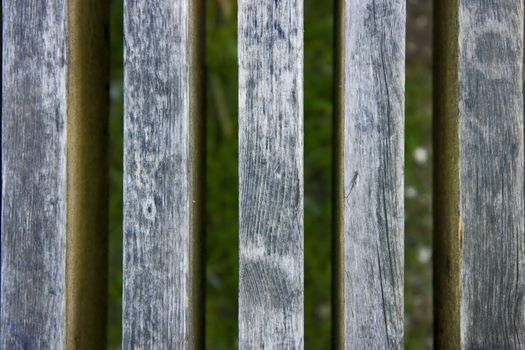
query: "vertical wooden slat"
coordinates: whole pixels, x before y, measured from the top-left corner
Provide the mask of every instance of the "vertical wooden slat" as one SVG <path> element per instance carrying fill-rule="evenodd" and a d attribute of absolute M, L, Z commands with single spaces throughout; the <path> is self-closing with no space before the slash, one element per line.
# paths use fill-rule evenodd
<path fill-rule="evenodd" d="M 0 324 L 2 348 L 99 348 L 105 346 L 106 243 L 105 128 L 107 114 L 107 54 L 104 33 L 105 7 L 94 1 L 56 1 L 3 1 L 2 116 L 2 222 L 1 253 L 2 263 L 1 290 L 2 299 Z M 79 21 L 79 9 L 86 10 Z"/>
<path fill-rule="evenodd" d="M 67 44 L 66 1 L 17 1 L 5 0 L 3 6 L 2 134 L 2 227 L 1 326 L 2 348 L 62 348 L 64 343 L 65 297 L 66 193 L 66 125 L 67 99 L 66 82 Z"/>
<path fill-rule="evenodd" d="M 203 206 L 200 194 L 202 153 L 202 56 L 201 51 L 203 18 L 201 1 L 179 0 L 148 1 L 144 0 L 125 0 L 125 50 L 124 189 L 124 275 L 123 298 L 123 349 L 172 348 L 176 349 L 201 348 L 203 341 L 201 307 L 200 220 Z"/>
<path fill-rule="evenodd" d="M 483 2 L 472 0 L 450 0 L 438 4 L 436 13 L 438 26 L 436 34 L 438 69 L 436 73 L 436 121 L 435 125 L 436 157 L 435 241 L 436 315 L 436 348 L 523 348 L 525 344 L 525 319 L 523 312 L 525 289 L 525 255 L 524 184 L 523 97 L 522 75 L 523 63 L 523 4 L 521 0 L 512 0 L 501 2 Z"/>
<path fill-rule="evenodd" d="M 303 0 L 262 1 L 256 0 L 240 0 L 238 18 L 239 62 L 239 194 L 240 227 L 239 238 L 239 345 L 239 349 L 273 348 L 294 349 L 303 347 L 303 147 Z"/>
<path fill-rule="evenodd" d="M 336 171 L 343 173 L 336 176 L 336 211 L 341 217 L 336 219 L 336 259 L 335 278 L 340 280 L 336 292 L 335 327 L 339 329 L 336 343 L 340 347 L 356 349 L 369 348 L 403 348 L 403 245 L 404 207 L 403 202 L 404 102 L 405 18 L 405 2 L 401 0 L 344 0 L 339 9 L 339 42 L 337 86 L 343 91 L 338 94 L 337 115 Z"/>

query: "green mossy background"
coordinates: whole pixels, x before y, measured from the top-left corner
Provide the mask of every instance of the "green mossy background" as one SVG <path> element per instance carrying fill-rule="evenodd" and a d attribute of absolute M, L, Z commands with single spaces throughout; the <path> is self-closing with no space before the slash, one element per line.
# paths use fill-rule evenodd
<path fill-rule="evenodd" d="M 207 125 L 206 228 L 206 348 L 211 349 L 236 349 L 238 269 L 237 132 L 237 48 L 236 41 L 237 19 L 235 0 L 206 0 Z M 333 1 L 304 0 L 305 20 L 304 103 L 305 163 L 305 345 L 307 349 L 329 349 L 331 344 L 331 224 L 333 92 Z M 405 147 L 405 204 L 406 210 L 405 243 L 405 349 L 432 348 L 431 253 L 431 68 L 431 0 L 407 0 L 406 142 Z M 121 327 L 122 258 L 122 181 L 123 51 L 122 0 L 111 0 L 110 42 L 111 47 L 110 182 L 110 200 L 108 349 L 120 349 Z"/>

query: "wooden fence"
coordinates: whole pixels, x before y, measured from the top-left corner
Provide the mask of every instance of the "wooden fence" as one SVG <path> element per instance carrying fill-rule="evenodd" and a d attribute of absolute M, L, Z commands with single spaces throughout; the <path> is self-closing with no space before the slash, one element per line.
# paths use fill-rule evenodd
<path fill-rule="evenodd" d="M 107 3 L 101 0 L 2 0 L 2 164 L 0 332 L 1 349 L 99 349 L 105 347 L 107 257 L 106 145 L 108 96 L 108 64 Z M 523 349 L 525 345 L 525 251 L 523 63 L 523 1 L 444 0 L 435 2 L 434 157 L 434 272 L 435 346 L 440 349 Z M 125 0 L 124 232 L 123 349 L 184 349 L 204 347 L 203 297 L 204 119 L 204 71 L 203 0 Z M 334 230 L 334 347 L 350 349 L 403 348 L 404 222 L 404 134 L 405 0 L 338 0 L 336 8 L 336 74 Z M 302 0 L 238 0 L 239 123 L 239 349 L 299 349 L 304 347 L 303 310 L 304 289 L 303 236 L 303 9 Z"/>

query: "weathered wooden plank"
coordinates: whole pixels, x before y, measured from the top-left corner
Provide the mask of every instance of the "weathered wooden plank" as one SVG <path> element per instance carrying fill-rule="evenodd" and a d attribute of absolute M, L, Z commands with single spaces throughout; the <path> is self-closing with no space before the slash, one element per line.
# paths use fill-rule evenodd
<path fill-rule="evenodd" d="M 2 348 L 63 348 L 65 311 L 66 178 L 66 63 L 66 1 L 15 1 L 7 0 L 3 3 L 2 137 L 2 233 L 1 326 Z"/>
<path fill-rule="evenodd" d="M 481 2 L 473 0 L 444 1 L 438 7 L 436 22 L 441 23 L 437 30 L 437 61 L 440 66 L 436 76 L 436 153 L 440 155 L 436 160 L 436 258 L 442 248 L 445 257 L 435 260 L 436 288 L 443 288 L 436 293 L 436 348 L 502 348 L 517 349 L 525 347 L 525 318 L 523 314 L 523 300 L 525 293 L 525 250 L 524 189 L 523 90 L 522 81 L 523 59 L 523 4 L 521 0 L 512 0 L 501 2 Z"/>
<path fill-rule="evenodd" d="M 404 0 L 347 0 L 339 5 L 339 44 L 337 77 L 339 90 L 336 117 L 336 191 L 336 258 L 335 279 L 339 279 L 336 289 L 335 320 L 334 326 L 338 329 L 336 343 L 340 347 L 356 349 L 371 348 L 394 348 L 399 349 L 403 347 L 403 239 L 404 215 L 403 192 L 404 128 L 405 5 Z"/>
<path fill-rule="evenodd" d="M 2 267 L 1 290 L 2 300 L 0 317 L 1 347 L 6 349 L 31 348 L 101 348 L 105 345 L 106 251 L 106 220 L 105 151 L 104 146 L 107 105 L 107 54 L 104 33 L 105 7 L 94 1 L 19 1 L 6 0 L 2 4 L 3 19 L 2 100 L 2 225 L 1 249 Z"/>
<path fill-rule="evenodd" d="M 304 342 L 303 317 L 303 112 L 303 0 L 262 1 L 256 0 L 240 0 L 238 13 L 239 73 L 239 193 L 240 228 L 239 237 L 239 349 L 275 348 L 292 349 L 302 348 Z"/>
<path fill-rule="evenodd" d="M 124 200 L 124 275 L 123 298 L 123 348 L 132 349 L 174 348 L 179 349 L 200 348 L 203 341 L 201 307 L 200 221 L 203 205 L 200 195 L 202 152 L 202 53 L 202 1 L 171 1 L 125 0 L 125 53 Z"/>

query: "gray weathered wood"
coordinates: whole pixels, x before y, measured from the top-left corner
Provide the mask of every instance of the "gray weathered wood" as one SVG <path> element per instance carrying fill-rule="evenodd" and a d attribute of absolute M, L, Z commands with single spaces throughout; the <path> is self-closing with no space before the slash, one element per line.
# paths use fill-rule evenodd
<path fill-rule="evenodd" d="M 510 0 L 502 2 L 482 2 L 475 0 L 461 0 L 459 10 L 459 86 L 460 218 L 462 231 L 461 292 L 460 320 L 462 344 L 464 348 L 504 348 L 521 349 L 525 347 L 525 238 L 523 110 L 522 70 L 523 64 L 523 2 L 519 0 Z"/>
<path fill-rule="evenodd" d="M 437 43 L 448 66 L 439 68 L 443 75 L 436 75 L 436 102 L 444 105 L 437 109 L 436 132 L 436 152 L 450 154 L 450 158 L 437 157 L 436 167 L 443 167 L 453 176 L 436 171 L 436 247 L 444 248 L 447 259 L 439 258 L 435 262 L 436 287 L 447 288 L 436 293 L 436 305 L 448 311 L 436 313 L 436 348 L 495 349 L 520 349 L 525 347 L 525 319 L 523 306 L 525 291 L 525 239 L 523 92 L 522 78 L 523 62 L 523 4 L 521 0 L 512 0 L 501 2 L 482 2 L 471 0 L 449 1 L 437 10 L 437 21 L 457 23 L 447 28 L 439 26 Z M 457 45 L 444 43 L 456 41 Z M 448 176 L 450 183 L 443 181 Z"/>
<path fill-rule="evenodd" d="M 200 278 L 200 223 L 202 203 L 199 192 L 202 176 L 200 176 L 202 118 L 201 107 L 201 49 L 202 3 L 198 1 L 180 0 L 149 1 L 145 0 L 125 0 L 125 55 L 124 196 L 124 275 L 123 298 L 123 349 L 176 349 L 199 348 L 203 340 L 202 328 Z"/>
<path fill-rule="evenodd" d="M 17 1 L 7 0 L 3 3 L 2 135 L 2 231 L 1 326 L 2 348 L 62 348 L 65 332 L 64 326 L 65 314 L 66 172 L 66 60 L 67 27 L 66 22 L 66 1 Z"/>
<path fill-rule="evenodd" d="M 238 18 L 239 62 L 239 194 L 240 227 L 239 238 L 239 349 L 299 349 L 303 347 L 303 146 L 303 0 L 262 1 L 258 0 L 240 0 Z"/>
<path fill-rule="evenodd" d="M 107 7 L 94 1 L 63 1 L 7 0 L 2 2 L 3 23 L 2 44 L 2 184 L 1 291 L 0 336 L 2 349 L 104 348 L 105 344 L 106 254 L 107 214 L 105 176 L 105 142 L 107 115 L 107 56 L 104 26 Z"/>
<path fill-rule="evenodd" d="M 403 192 L 404 127 L 405 4 L 403 0 L 346 0 L 340 5 L 339 18 L 339 42 L 338 97 L 336 160 L 336 212 L 341 217 L 336 217 L 336 261 L 335 278 L 340 280 L 335 291 L 336 301 L 336 315 L 334 327 L 338 328 L 336 343 L 347 349 L 382 348 L 392 348 L 399 349 L 403 347 L 403 239 L 404 215 Z"/>

